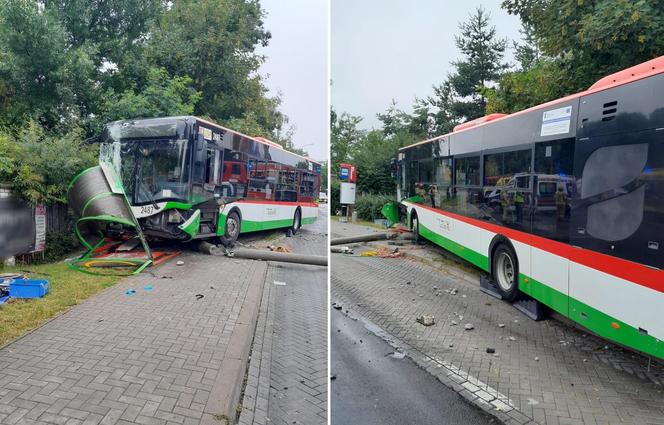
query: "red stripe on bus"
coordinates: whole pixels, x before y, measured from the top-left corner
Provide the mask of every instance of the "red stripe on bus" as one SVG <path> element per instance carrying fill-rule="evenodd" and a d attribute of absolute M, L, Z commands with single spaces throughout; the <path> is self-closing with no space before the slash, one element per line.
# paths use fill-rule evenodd
<path fill-rule="evenodd" d="M 278 205 L 298 206 L 309 207 L 318 207 L 318 204 L 311 202 L 298 202 L 276 201 L 269 201 L 247 200 L 239 200 L 234 202 L 237 203 L 259 204 Z"/>
<path fill-rule="evenodd" d="M 660 292 L 664 292 L 664 271 L 655 269 L 627 260 L 563 243 L 520 231 L 470 218 L 453 213 L 418 204 L 416 206 L 466 223 L 492 232 L 548 252 L 567 259 L 574 262 L 602 272 Z"/>

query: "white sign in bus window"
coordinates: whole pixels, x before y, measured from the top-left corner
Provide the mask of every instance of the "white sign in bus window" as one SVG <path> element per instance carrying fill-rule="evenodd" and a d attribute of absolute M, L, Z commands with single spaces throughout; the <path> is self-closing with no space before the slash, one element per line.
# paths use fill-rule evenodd
<path fill-rule="evenodd" d="M 572 106 L 567 106 L 562 108 L 546 111 L 543 113 L 540 137 L 569 133 L 570 129 L 572 110 Z"/>

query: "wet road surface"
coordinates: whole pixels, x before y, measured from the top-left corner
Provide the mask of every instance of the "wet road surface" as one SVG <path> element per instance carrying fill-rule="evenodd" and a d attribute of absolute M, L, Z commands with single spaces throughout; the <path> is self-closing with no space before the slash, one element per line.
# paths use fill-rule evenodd
<path fill-rule="evenodd" d="M 362 323 L 350 318 L 340 311 L 331 310 L 331 375 L 336 378 L 331 381 L 331 424 L 336 425 L 348 424 L 365 425 L 417 424 L 422 425 L 477 425 L 498 422 L 469 404 L 451 389 L 445 386 L 409 359 L 399 354 L 394 355 L 394 349 L 387 343 L 369 331 Z"/>

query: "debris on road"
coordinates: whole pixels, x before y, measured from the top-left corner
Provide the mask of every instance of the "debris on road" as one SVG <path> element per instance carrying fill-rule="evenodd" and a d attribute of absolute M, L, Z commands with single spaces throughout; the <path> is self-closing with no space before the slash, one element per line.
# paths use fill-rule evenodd
<path fill-rule="evenodd" d="M 285 282 L 277 281 L 273 281 L 273 284 L 277 286 L 286 286 L 287 284 Z"/>
<path fill-rule="evenodd" d="M 289 253 L 291 252 L 287 247 L 281 246 L 277 246 L 271 245 L 267 247 L 273 252 Z"/>
<path fill-rule="evenodd" d="M 416 319 L 417 322 L 425 326 L 431 326 L 435 324 L 435 319 L 433 315 L 431 314 L 424 314 Z"/>
<path fill-rule="evenodd" d="M 493 354 L 495 353 L 495 348 L 487 347 L 486 349 L 486 353 Z"/>
<path fill-rule="evenodd" d="M 185 264 L 185 262 L 181 260 L 178 260 L 176 263 L 177 266 L 181 266 Z"/>
<path fill-rule="evenodd" d="M 337 304 L 336 302 L 332 304 L 332 307 L 337 310 L 341 310 L 343 308 L 341 304 Z"/>
<path fill-rule="evenodd" d="M 405 357 L 405 353 L 397 351 L 394 352 L 389 354 L 390 357 L 397 359 L 402 359 Z"/>
<path fill-rule="evenodd" d="M 390 250 L 389 248 L 385 247 L 378 247 L 378 249 L 365 251 L 360 254 L 360 256 L 365 257 L 369 257 L 392 258 L 397 258 L 402 257 L 402 253 L 398 251 L 398 248 L 394 250 Z"/>
<path fill-rule="evenodd" d="M 330 248 L 330 252 L 334 253 L 349 254 L 354 254 L 354 250 L 347 246 L 337 247 L 338 246 L 333 246 Z"/>
<path fill-rule="evenodd" d="M 137 292 L 134 289 L 130 288 L 128 288 L 125 292 L 126 295 L 131 296 L 135 294 Z"/>
<path fill-rule="evenodd" d="M 474 329 L 474 325 L 470 323 L 466 323 L 468 324 L 465 324 L 464 329 L 467 330 L 472 330 Z"/>
<path fill-rule="evenodd" d="M 204 296 L 203 294 L 196 294 L 195 296 L 196 300 L 199 300 L 205 297 Z"/>
<path fill-rule="evenodd" d="M 504 328 L 505 326 L 505 324 L 501 323 L 499 324 L 498 325 L 499 328 Z"/>
<path fill-rule="evenodd" d="M 147 292 L 153 291 L 151 290 L 153 289 L 152 285 L 148 284 L 146 285 L 145 285 L 143 289 Z"/>

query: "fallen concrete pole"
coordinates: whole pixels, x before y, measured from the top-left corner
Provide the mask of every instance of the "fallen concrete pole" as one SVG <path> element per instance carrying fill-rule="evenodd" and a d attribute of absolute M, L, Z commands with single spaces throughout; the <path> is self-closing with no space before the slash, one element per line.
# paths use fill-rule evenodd
<path fill-rule="evenodd" d="M 240 248 L 233 251 L 229 256 L 236 258 L 252 259 L 270 261 L 285 262 L 302 264 L 324 266 L 328 266 L 328 261 L 327 256 L 307 255 L 287 253 L 267 251 L 243 248 Z"/>
<path fill-rule="evenodd" d="M 374 233 L 357 236 L 347 237 L 332 239 L 330 243 L 332 245 L 341 245 L 354 243 L 361 242 L 365 242 L 381 240 L 387 240 L 396 238 L 397 234 L 392 232 L 378 232 Z"/>
<path fill-rule="evenodd" d="M 223 254 L 223 248 L 205 241 L 201 241 L 198 245 L 198 248 L 199 252 L 204 253 L 210 255 L 218 255 Z"/>

